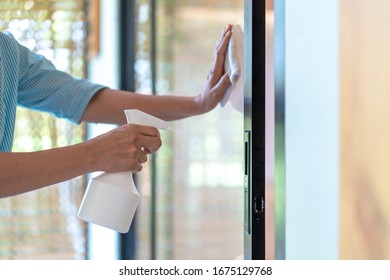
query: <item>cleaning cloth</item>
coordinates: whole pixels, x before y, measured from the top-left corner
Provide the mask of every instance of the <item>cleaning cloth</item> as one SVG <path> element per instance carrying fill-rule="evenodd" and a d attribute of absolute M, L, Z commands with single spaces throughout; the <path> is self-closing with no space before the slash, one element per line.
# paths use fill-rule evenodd
<path fill-rule="evenodd" d="M 243 112 L 244 88 L 244 35 L 240 25 L 236 24 L 232 26 L 232 35 L 230 39 L 228 48 L 227 52 L 225 56 L 225 72 L 231 71 L 230 78 L 231 86 L 227 90 L 222 98 L 220 103 L 222 107 L 226 105 L 229 100 L 232 106 L 238 111 Z"/>

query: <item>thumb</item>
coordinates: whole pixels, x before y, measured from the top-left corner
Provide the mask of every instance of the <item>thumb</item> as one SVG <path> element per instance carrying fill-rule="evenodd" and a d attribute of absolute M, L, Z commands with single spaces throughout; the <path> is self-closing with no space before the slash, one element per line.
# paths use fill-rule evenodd
<path fill-rule="evenodd" d="M 217 98 L 222 98 L 223 95 L 230 86 L 231 85 L 230 78 L 230 71 L 223 75 L 217 84 L 215 85 L 213 90 Z"/>

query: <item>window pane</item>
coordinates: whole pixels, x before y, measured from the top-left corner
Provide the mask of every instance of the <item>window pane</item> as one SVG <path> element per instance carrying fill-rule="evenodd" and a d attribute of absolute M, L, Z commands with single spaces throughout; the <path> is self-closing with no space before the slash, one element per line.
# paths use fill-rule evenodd
<path fill-rule="evenodd" d="M 85 224 L 75 216 L 84 190 L 84 178 L 80 177 L 47 188 L 17 196 L 0 200 L 0 259 L 85 259 Z M 84 77 L 85 72 L 86 24 L 85 1 L 73 0 L 62 1 L 1 1 L 0 6 L 0 31 L 9 30 L 18 41 L 32 50 L 43 55 L 53 62 L 58 69 L 66 71 L 77 77 Z M 85 132 L 84 126 L 75 126 L 63 120 L 59 120 L 45 114 L 24 109 L 18 109 L 15 131 L 13 151 L 25 152 L 45 149 L 77 143 L 83 140 Z"/>
<path fill-rule="evenodd" d="M 219 107 L 208 114 L 171 123 L 172 131 L 162 133 L 163 147 L 157 154 L 157 167 L 155 171 L 157 186 L 157 259 L 229 259 L 240 258 L 243 252 L 242 159 L 243 117 L 241 113 L 235 110 L 229 104 L 224 108 Z M 206 0 L 198 1 L 157 1 L 157 76 L 156 87 L 159 95 L 170 94 L 185 96 L 194 96 L 201 92 L 210 69 L 215 45 L 223 28 L 229 23 L 239 23 L 243 28 L 243 1 L 214 1 Z M 143 258 L 149 257 L 142 242 L 148 243 L 143 233 L 148 233 L 149 223 L 143 224 L 150 218 L 150 187 L 142 185 L 142 202 L 138 212 L 140 224 L 138 229 L 140 242 L 138 257 Z M 150 57 L 142 60 L 144 77 L 150 73 Z M 146 0 L 138 9 L 149 9 Z M 147 30 L 141 37 L 148 39 L 150 35 Z M 146 83 L 141 89 L 151 89 Z M 143 16 L 139 16 L 139 23 Z"/>

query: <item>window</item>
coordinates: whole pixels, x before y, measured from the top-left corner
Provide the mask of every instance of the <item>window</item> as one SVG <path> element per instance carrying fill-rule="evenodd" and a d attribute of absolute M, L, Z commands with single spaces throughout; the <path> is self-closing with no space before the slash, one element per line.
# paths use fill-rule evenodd
<path fill-rule="evenodd" d="M 148 169 L 144 168 L 138 185 L 142 196 L 138 210 L 137 231 L 137 257 L 141 259 L 155 258 L 160 259 L 228 259 L 241 258 L 243 253 L 243 226 L 242 159 L 243 115 L 228 105 L 224 108 L 218 108 L 208 114 L 171 123 L 172 131 L 162 132 L 163 145 L 156 156 L 155 167 L 149 175 Z M 198 94 L 202 90 L 211 66 L 215 43 L 219 38 L 222 28 L 229 23 L 239 23 L 243 28 L 243 9 L 244 1 L 209 1 L 156 1 L 156 7 L 151 6 L 150 1 L 138 0 L 137 5 L 137 18 L 136 83 L 138 92 L 153 92 L 160 95 L 169 94 L 184 96 Z M 152 176 L 152 184 L 148 183 L 147 176 Z M 155 27 L 151 16 L 155 12 Z M 153 54 L 153 47 L 156 55 L 154 62 Z"/>
<path fill-rule="evenodd" d="M 86 255 L 86 228 L 84 222 L 78 219 L 76 215 L 84 190 L 84 176 L 46 188 L 10 198 L 0 199 L 0 259 L 84 259 Z M 86 72 L 86 59 L 87 17 L 85 9 L 88 1 L 84 0 L 40 1 L 0 1 L 0 31 L 9 30 L 18 41 L 32 50 L 45 56 L 53 62 L 58 69 L 66 71 L 77 77 L 84 77 Z M 13 151 L 31 151 L 45 149 L 77 143 L 83 140 L 85 135 L 84 126 L 75 126 L 63 120 L 56 119 L 46 114 L 18 109 Z"/>

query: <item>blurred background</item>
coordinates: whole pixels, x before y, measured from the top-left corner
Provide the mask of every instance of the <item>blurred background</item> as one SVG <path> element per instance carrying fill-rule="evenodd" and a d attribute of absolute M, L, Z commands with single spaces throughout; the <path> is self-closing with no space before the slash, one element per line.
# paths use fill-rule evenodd
<path fill-rule="evenodd" d="M 390 10 L 390 2 L 381 0 L 371 1 L 359 1 L 343 0 L 340 4 L 340 105 L 341 109 L 340 122 L 340 241 L 340 257 L 347 259 L 390 259 L 390 205 L 387 200 L 390 196 L 390 110 L 386 107 L 390 100 L 390 86 L 388 78 L 390 74 L 390 55 L 389 51 L 390 41 L 386 30 L 390 20 L 387 15 Z"/>
<path fill-rule="evenodd" d="M 364 1 L 345 0 L 311 1 L 298 0 L 294 1 L 274 1 L 275 11 L 275 146 L 275 258 L 291 259 L 390 259 L 390 215 L 388 199 L 390 195 L 389 167 L 390 163 L 390 112 L 387 108 L 390 99 L 389 68 L 389 42 L 386 30 L 390 23 L 388 15 L 390 3 L 384 0 Z"/>
<path fill-rule="evenodd" d="M 390 41 L 388 37 L 390 3 L 385 0 L 355 0 L 303 1 L 268 0 L 267 5 L 267 66 L 271 97 L 267 106 L 276 109 L 267 112 L 268 140 L 268 162 L 276 161 L 267 174 L 267 259 L 390 259 L 390 159 L 390 81 Z M 205 115 L 170 123 L 173 130 L 162 133 L 164 146 L 135 178 L 142 198 L 129 234 L 120 235 L 110 230 L 84 223 L 76 215 L 89 175 L 34 192 L 0 200 L 0 259 L 241 259 L 243 254 L 243 186 L 242 163 L 243 141 L 243 115 L 228 105 Z M 0 31 L 9 30 L 19 42 L 50 59 L 58 68 L 78 77 L 86 77 L 94 82 L 147 94 L 193 96 L 202 90 L 211 65 L 214 49 L 223 27 L 230 23 L 244 24 L 244 0 L 231 0 L 3 0 L 0 4 Z M 73 125 L 44 114 L 19 108 L 13 151 L 33 151 L 78 143 L 113 128 L 108 125 Z"/>

